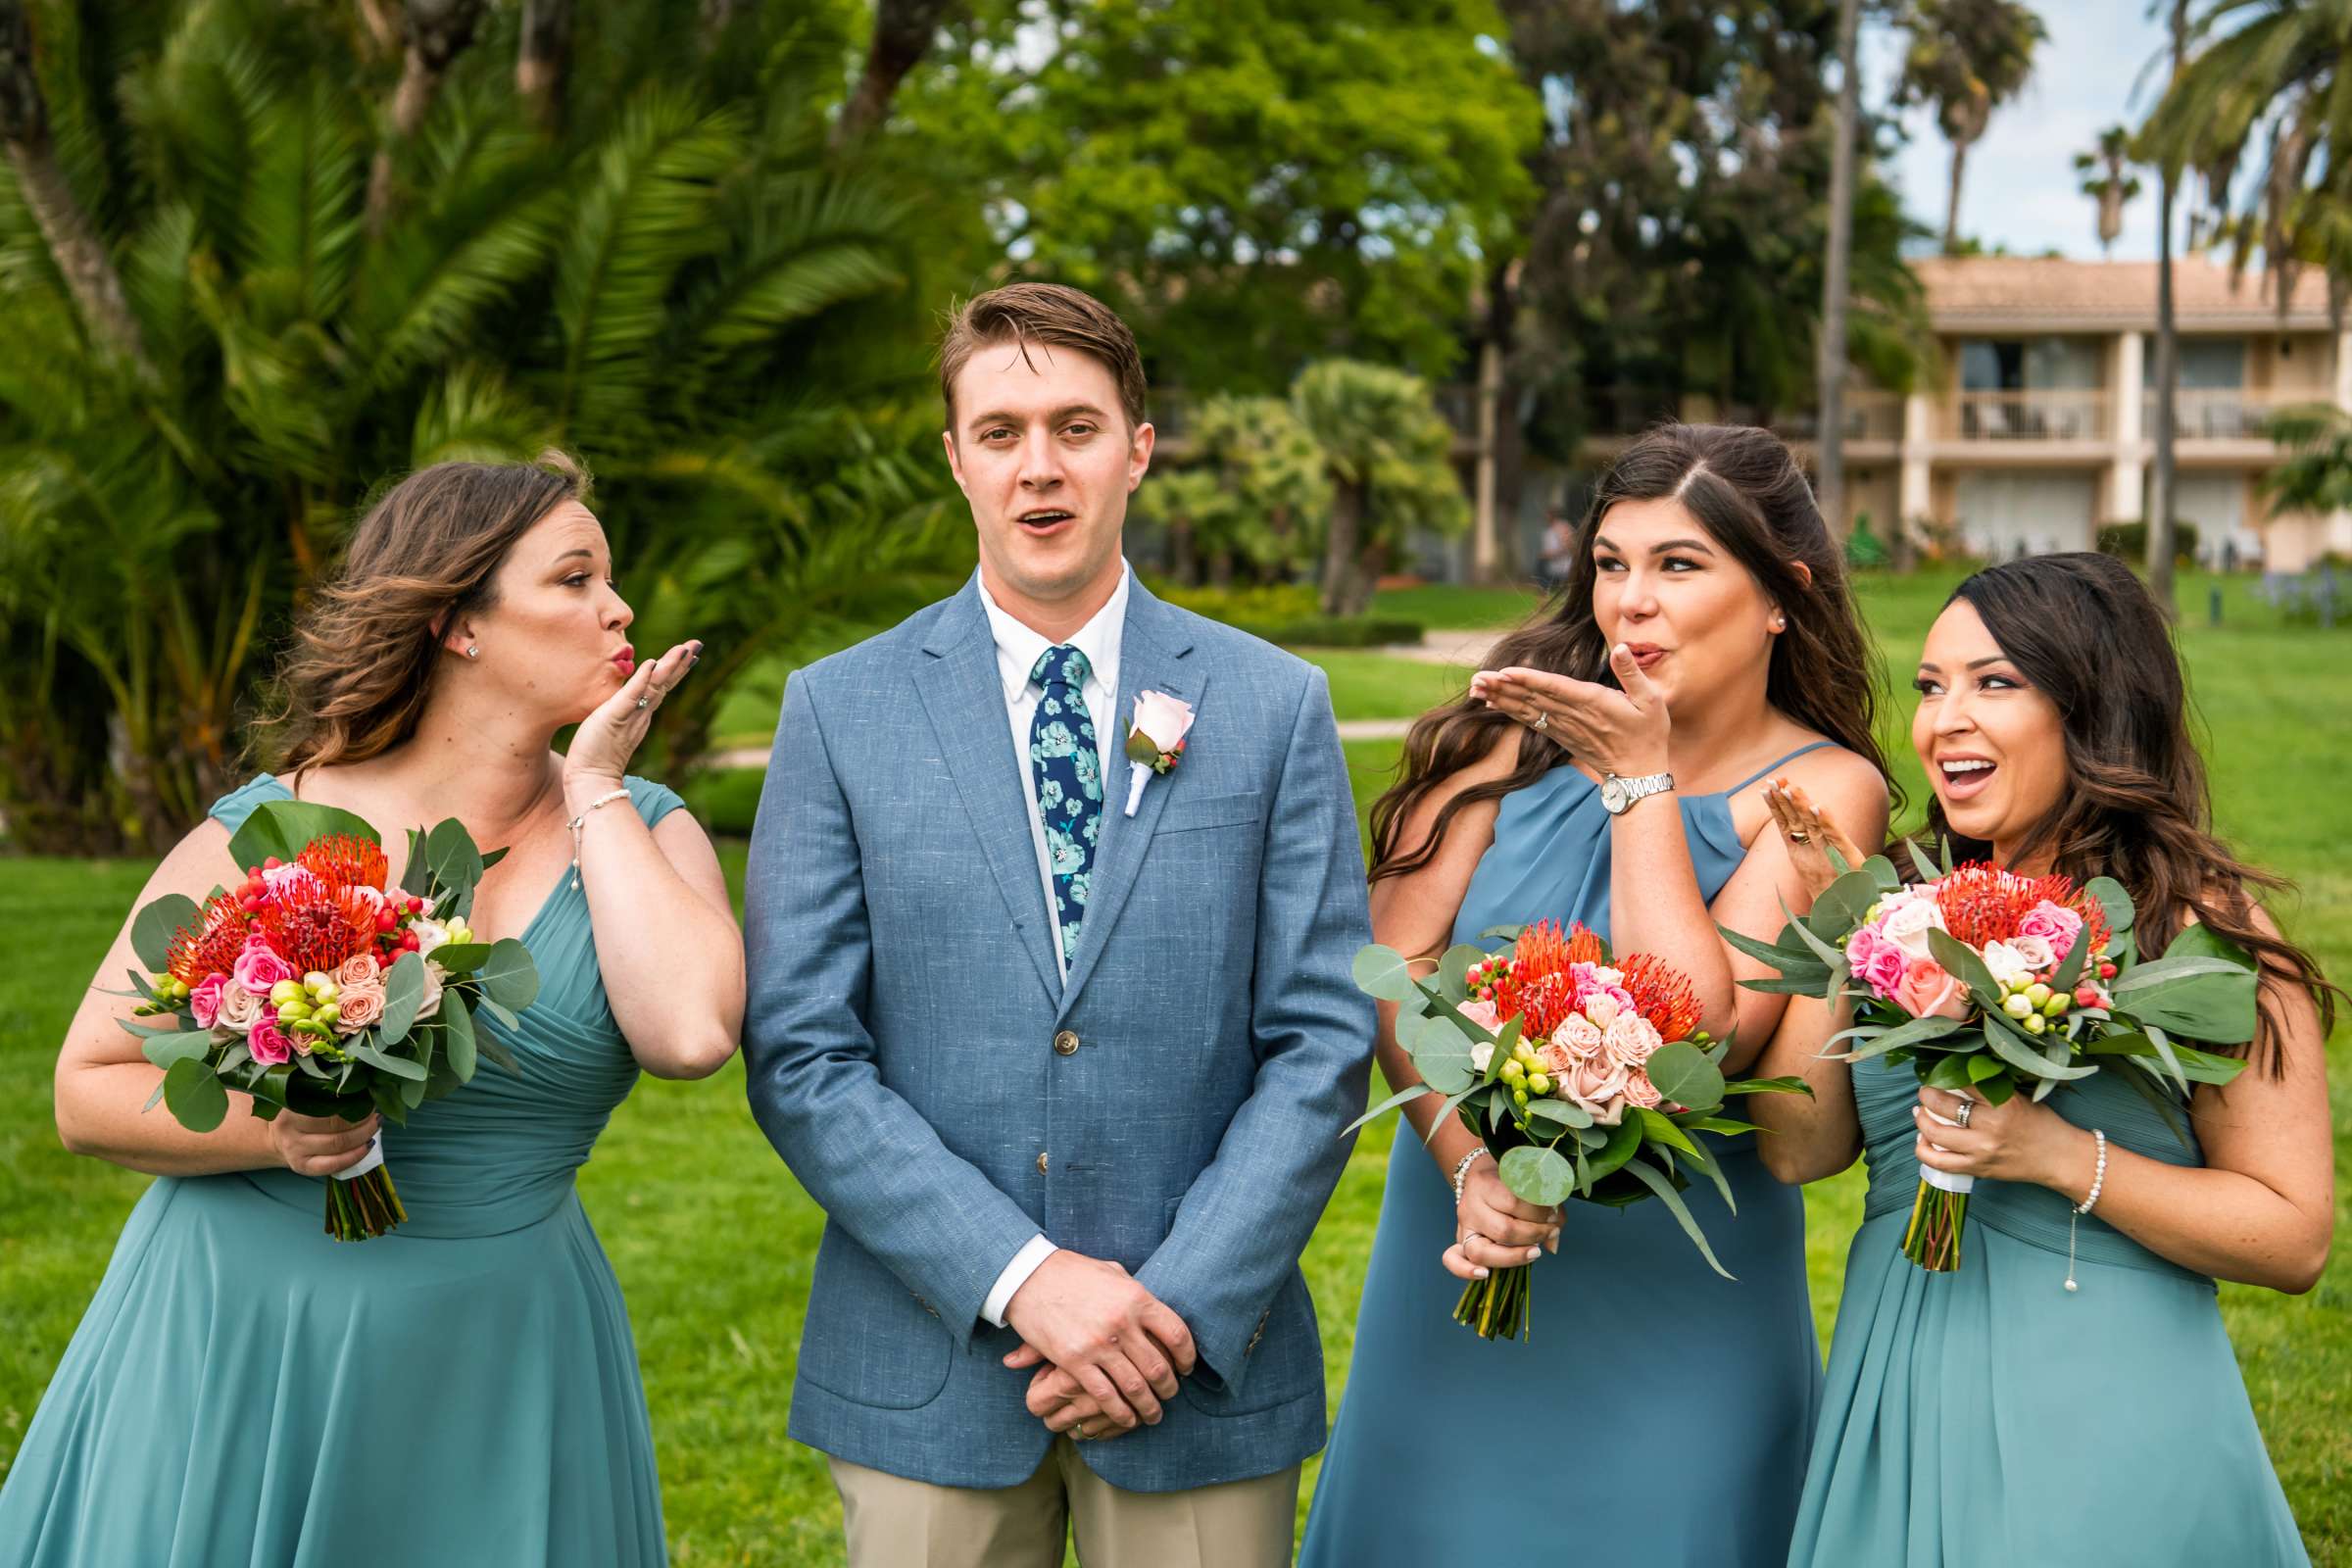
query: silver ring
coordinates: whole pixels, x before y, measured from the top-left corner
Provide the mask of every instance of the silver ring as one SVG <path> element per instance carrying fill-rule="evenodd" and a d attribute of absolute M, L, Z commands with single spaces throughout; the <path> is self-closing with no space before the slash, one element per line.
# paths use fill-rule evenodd
<path fill-rule="evenodd" d="M 1465 1231 L 1462 1237 L 1461 1245 L 1465 1250 L 1471 1241 L 1487 1241 L 1483 1234 L 1473 1231 Z"/>
<path fill-rule="evenodd" d="M 1956 1126 L 1962 1129 L 1968 1128 L 1973 1112 L 1975 1102 L 1967 1097 L 1962 1097 L 1954 1120 Z"/>
<path fill-rule="evenodd" d="M 641 697 L 635 704 L 636 709 L 641 710 L 647 709 L 650 705 L 650 697 Z"/>
<path fill-rule="evenodd" d="M 1077 1441 L 1084 1441 L 1087 1436 L 1084 1420 L 1074 1422 L 1071 1430 L 1073 1439 Z"/>
<path fill-rule="evenodd" d="M 1540 710 L 1538 714 L 1530 723 L 1530 727 L 1538 731 L 1546 730 L 1548 723 L 1548 713 Z"/>
<path fill-rule="evenodd" d="M 1798 845 L 1808 845 L 1811 841 L 1811 835 L 1807 831 L 1799 829 L 1789 831 L 1787 836 L 1790 843 Z"/>

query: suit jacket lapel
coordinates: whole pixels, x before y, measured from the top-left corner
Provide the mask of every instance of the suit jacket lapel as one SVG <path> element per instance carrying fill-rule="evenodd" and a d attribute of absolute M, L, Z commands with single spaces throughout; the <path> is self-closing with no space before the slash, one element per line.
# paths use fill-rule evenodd
<path fill-rule="evenodd" d="M 1018 937 L 1050 998 L 1058 999 L 1064 990 L 1052 947 L 1052 926 L 1030 825 L 1030 810 L 1010 734 L 994 641 L 978 597 L 976 577 L 946 609 L 925 645 L 915 675 L 916 687 L 983 855 L 1000 887 Z"/>
<path fill-rule="evenodd" d="M 1120 691 L 1112 721 L 1113 762 L 1104 779 L 1104 818 L 1084 927 L 1061 996 L 1060 1011 L 1065 1016 L 1091 973 L 1139 874 L 1163 804 L 1177 779 L 1177 772 L 1149 780 L 1134 817 L 1124 816 L 1130 770 L 1122 753 L 1140 692 L 1155 689 L 1199 707 L 1205 673 L 1187 662 L 1193 645 L 1175 615 L 1138 582 L 1132 585 L 1120 655 Z"/>

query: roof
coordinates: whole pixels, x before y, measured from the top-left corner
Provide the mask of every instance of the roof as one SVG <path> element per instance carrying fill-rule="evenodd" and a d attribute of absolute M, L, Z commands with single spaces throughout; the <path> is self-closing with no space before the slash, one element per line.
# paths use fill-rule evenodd
<path fill-rule="evenodd" d="M 1910 265 L 1923 286 L 1930 318 L 1936 330 L 2019 329 L 2096 331 L 2155 329 L 2158 266 L 2152 262 L 2094 262 L 2048 258 L 1937 256 L 1916 260 Z M 2251 265 L 2233 289 L 2228 266 L 2201 253 L 2174 260 L 2176 318 L 2184 330 L 2278 330 L 2276 281 Z M 2328 286 L 2324 270 L 2310 266 L 2299 270 L 2284 325 L 2298 330 L 2328 330 Z"/>

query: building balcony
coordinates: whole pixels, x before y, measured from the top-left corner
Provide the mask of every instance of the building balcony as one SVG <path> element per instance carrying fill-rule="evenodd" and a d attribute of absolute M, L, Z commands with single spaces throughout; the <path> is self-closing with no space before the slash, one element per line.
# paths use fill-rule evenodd
<path fill-rule="evenodd" d="M 2109 394 L 2096 390 L 1963 392 L 1942 403 L 1937 412 L 1937 434 L 1940 439 L 1967 442 L 2036 442 L 2041 443 L 2105 442 L 2113 436 Z"/>

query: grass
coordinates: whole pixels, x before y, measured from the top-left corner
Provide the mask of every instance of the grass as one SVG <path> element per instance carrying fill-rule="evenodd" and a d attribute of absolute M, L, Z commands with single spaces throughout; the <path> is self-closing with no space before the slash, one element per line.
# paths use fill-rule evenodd
<path fill-rule="evenodd" d="M 702 1085 L 643 1081 L 600 1143 L 580 1184 L 630 1301 L 654 1424 L 676 1562 L 788 1568 L 838 1561 L 838 1506 L 820 1459 L 783 1436 L 802 1309 L 821 1218 L 752 1124 L 736 1067 Z M 0 1471 L 14 1453 L 42 1388 L 86 1303 L 143 1177 L 62 1152 L 49 1117 L 49 1071 L 76 992 L 142 881 L 143 867 L 122 862 L 0 861 L 0 922 L 16 957 L 0 974 Z M 2282 627 L 2239 580 L 2226 583 L 2222 625 L 2205 625 L 2206 578 L 2185 581 L 2183 641 L 2204 718 L 2222 826 L 2247 856 L 2298 877 L 2303 898 L 2279 912 L 2336 975 L 2352 975 L 2352 853 L 2337 774 L 2352 759 L 2352 634 Z M 2225 1286 L 2222 1304 L 2258 1416 L 2316 1562 L 2352 1565 L 2352 1251 L 2341 1248 L 2318 1291 L 2300 1298 Z M 1303 1262 L 1321 1311 L 1335 1407 L 1377 1211 L 1393 1118 L 1364 1137 Z M 1323 655 L 1343 717 L 1406 716 L 1460 674 L 1370 654 Z M 1808 1252 L 1816 1315 L 1826 1336 L 1860 1201 L 1860 1176 L 1854 1172 L 1809 1190 Z M 1908 661 L 1949 586 L 1949 578 L 1866 579 L 1861 597 L 1890 660 Z M 1416 589 L 1436 609 L 1394 607 L 1443 627 L 1506 624 L 1519 612 L 1495 594 Z M 2352 1069 L 2339 1046 L 2333 1063 L 2340 1224 L 2352 1190 Z M 1398 744 L 1380 740 L 1347 747 L 1359 807 L 1386 783 Z M 1886 739 L 1917 800 L 1921 784 L 1904 733 L 1911 702 L 1894 703 Z M 697 801 L 739 820 L 758 780 L 728 778 Z M 730 842 L 721 857 L 739 883 L 743 849 Z"/>

